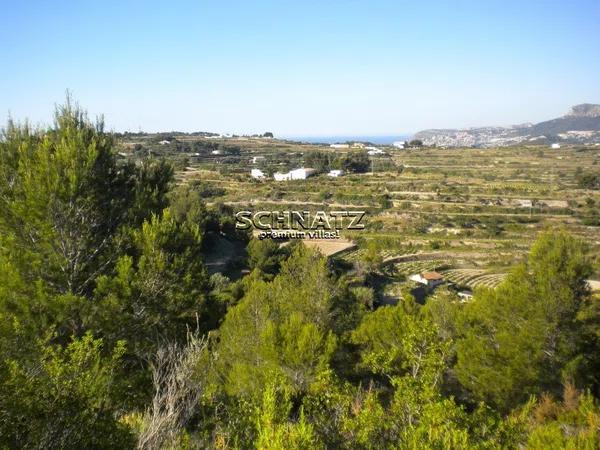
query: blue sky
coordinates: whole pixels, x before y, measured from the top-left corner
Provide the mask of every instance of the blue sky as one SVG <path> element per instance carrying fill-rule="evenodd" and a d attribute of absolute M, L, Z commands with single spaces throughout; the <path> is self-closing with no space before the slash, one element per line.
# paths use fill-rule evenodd
<path fill-rule="evenodd" d="M 108 126 L 117 131 L 198 130 L 244 133 L 271 131 L 278 135 L 361 135 L 410 133 L 425 128 L 513 124 L 528 121 L 539 121 L 562 115 L 571 105 L 584 102 L 600 103 L 600 1 L 420 1 L 410 2 L 381 0 L 359 1 L 142 1 L 0 1 L 0 114 L 43 124 L 50 123 L 54 103 L 63 101 L 66 88 L 93 115 L 104 113 Z"/>

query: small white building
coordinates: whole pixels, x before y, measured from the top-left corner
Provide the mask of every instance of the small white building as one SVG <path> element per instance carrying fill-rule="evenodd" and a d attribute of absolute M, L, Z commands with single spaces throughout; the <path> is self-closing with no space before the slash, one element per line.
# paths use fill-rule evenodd
<path fill-rule="evenodd" d="M 273 175 L 274 179 L 277 181 L 286 181 L 291 180 L 291 177 L 290 172 L 284 173 L 279 172 L 275 172 Z"/>
<path fill-rule="evenodd" d="M 350 146 L 347 144 L 331 144 L 330 147 L 336 149 L 348 149 Z"/>
<path fill-rule="evenodd" d="M 316 174 L 316 169 L 310 168 L 300 168 L 290 171 L 291 179 L 294 180 L 301 179 L 305 179 L 311 176 Z"/>
<path fill-rule="evenodd" d="M 265 175 L 263 171 L 259 169 L 251 169 L 251 176 L 256 179 L 264 179 L 265 177 Z"/>
<path fill-rule="evenodd" d="M 409 279 L 416 282 L 424 285 L 431 288 L 443 283 L 443 276 L 437 272 L 434 271 L 430 272 L 426 272 L 418 274 L 414 274 L 409 277 Z"/>
<path fill-rule="evenodd" d="M 162 140 L 158 143 L 161 145 L 167 145 L 171 143 L 169 140 Z"/>
<path fill-rule="evenodd" d="M 343 171 L 341 170 L 330 170 L 327 176 L 332 177 L 339 177 L 343 175 Z"/>
<path fill-rule="evenodd" d="M 393 142 L 392 146 L 400 149 L 404 149 L 407 145 L 406 141 L 396 141 L 394 142 Z"/>
<path fill-rule="evenodd" d="M 551 148 L 554 149 L 560 149 L 561 147 L 559 143 L 553 143 L 552 145 L 551 143 Z"/>
<path fill-rule="evenodd" d="M 386 152 L 380 149 L 377 148 L 373 150 L 370 150 L 366 153 L 371 156 L 382 155 L 386 154 Z"/>
<path fill-rule="evenodd" d="M 274 174 L 274 178 L 276 181 L 299 180 L 303 180 L 317 173 L 316 169 L 310 168 L 299 168 L 291 171 L 287 173 L 282 173 L 278 172 Z"/>
<path fill-rule="evenodd" d="M 254 164 L 255 164 L 260 160 L 264 160 L 265 157 L 263 156 L 256 156 L 254 157 L 253 157 L 251 162 Z"/>
<path fill-rule="evenodd" d="M 365 148 L 365 144 L 364 143 L 356 142 L 352 144 L 352 148 Z"/>
<path fill-rule="evenodd" d="M 213 155 L 222 155 L 223 151 L 222 153 L 222 150 L 214 150 L 210 153 Z"/>

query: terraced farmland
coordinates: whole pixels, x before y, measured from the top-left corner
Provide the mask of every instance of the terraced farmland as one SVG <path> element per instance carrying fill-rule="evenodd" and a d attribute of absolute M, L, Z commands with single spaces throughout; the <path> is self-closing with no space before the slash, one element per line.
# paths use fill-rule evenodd
<path fill-rule="evenodd" d="M 600 191 L 580 188 L 578 182 L 579 174 L 597 171 L 600 166 L 600 147 L 567 146 L 557 149 L 537 146 L 479 149 L 472 148 L 454 149 L 430 148 L 402 150 L 381 146 L 388 156 L 374 159 L 373 170 L 366 173 L 349 173 L 336 179 L 322 174 L 301 181 L 277 182 L 270 178 L 260 181 L 251 179 L 250 168 L 258 168 L 267 172 L 304 166 L 307 155 L 314 151 L 323 153 L 332 159 L 346 152 L 323 145 L 311 145 L 273 140 L 212 140 L 225 148 L 239 146 L 239 155 L 194 157 L 177 176 L 180 183 L 202 183 L 219 187 L 220 195 L 207 195 L 206 202 L 209 207 L 227 206 L 234 213 L 240 210 L 367 210 L 366 229 L 341 235 L 358 244 L 358 249 L 337 256 L 351 263 L 362 262 L 366 249 L 377 248 L 381 259 L 388 268 L 393 264 L 402 275 L 429 270 L 445 271 L 446 279 L 469 286 L 497 286 L 511 267 L 520 262 L 539 233 L 546 229 L 563 228 L 586 240 L 597 263 L 592 279 L 600 279 Z M 434 252 L 441 254 L 424 257 L 420 255 Z"/>
<path fill-rule="evenodd" d="M 366 251 L 365 249 L 356 249 L 343 255 L 343 259 L 349 262 L 357 262 L 365 255 Z M 380 254 L 384 260 L 399 257 L 398 253 L 390 250 L 384 250 L 380 252 Z"/>
<path fill-rule="evenodd" d="M 495 288 L 503 281 L 507 274 L 503 273 L 490 273 L 484 270 L 478 269 L 450 269 L 441 271 L 446 280 L 451 281 L 459 285 L 474 288 L 480 287 Z"/>
<path fill-rule="evenodd" d="M 407 262 L 395 263 L 394 266 L 397 272 L 404 275 L 408 275 L 430 271 L 437 271 L 439 272 L 449 267 L 448 261 L 444 260 L 423 260 L 419 261 L 413 261 Z"/>

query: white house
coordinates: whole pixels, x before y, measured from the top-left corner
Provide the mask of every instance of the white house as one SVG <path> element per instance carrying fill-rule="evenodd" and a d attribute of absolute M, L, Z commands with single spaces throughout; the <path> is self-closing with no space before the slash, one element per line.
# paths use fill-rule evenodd
<path fill-rule="evenodd" d="M 291 176 L 290 172 L 284 173 L 279 172 L 275 172 L 273 175 L 274 179 L 277 181 L 284 181 L 291 180 Z"/>
<path fill-rule="evenodd" d="M 386 154 L 386 152 L 380 149 L 376 149 L 374 150 L 370 150 L 366 153 L 371 156 L 380 155 Z"/>
<path fill-rule="evenodd" d="M 158 143 L 161 145 L 167 145 L 171 143 L 169 140 L 162 140 Z"/>
<path fill-rule="evenodd" d="M 343 171 L 341 170 L 330 170 L 328 174 L 326 174 L 330 177 L 339 177 L 343 175 Z"/>
<path fill-rule="evenodd" d="M 310 168 L 299 168 L 291 171 L 290 172 L 291 178 L 292 180 L 301 179 L 305 179 L 317 173 L 316 169 Z"/>
<path fill-rule="evenodd" d="M 365 148 L 365 144 L 364 143 L 356 142 L 352 144 L 352 147 L 355 148 Z"/>
<path fill-rule="evenodd" d="M 252 158 L 252 163 L 255 164 L 260 160 L 264 160 L 264 156 L 256 156 Z"/>
<path fill-rule="evenodd" d="M 406 141 L 394 141 L 392 145 L 397 148 L 402 149 L 404 149 L 405 148 L 407 144 Z"/>
<path fill-rule="evenodd" d="M 275 181 L 298 180 L 302 180 L 307 178 L 317 173 L 316 169 L 310 168 L 299 168 L 291 171 L 287 173 L 282 173 L 278 172 L 274 174 Z"/>
<path fill-rule="evenodd" d="M 559 143 L 553 143 L 552 145 L 551 143 L 551 148 L 554 149 L 560 149 L 561 147 Z"/>
<path fill-rule="evenodd" d="M 418 274 L 414 274 L 409 277 L 409 279 L 416 282 L 424 285 L 428 287 L 434 287 L 444 282 L 443 276 L 437 272 L 433 271 L 431 272 L 426 272 Z"/>
<path fill-rule="evenodd" d="M 331 144 L 330 147 L 336 149 L 348 149 L 350 146 L 347 144 Z"/>
<path fill-rule="evenodd" d="M 265 177 L 265 175 L 263 171 L 259 169 L 251 169 L 251 176 L 256 179 L 264 179 Z"/>

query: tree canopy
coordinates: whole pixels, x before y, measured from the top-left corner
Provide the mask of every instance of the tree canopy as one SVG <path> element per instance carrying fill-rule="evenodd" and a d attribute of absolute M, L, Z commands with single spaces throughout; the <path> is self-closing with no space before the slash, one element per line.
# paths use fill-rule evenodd
<path fill-rule="evenodd" d="M 600 307 L 587 282 L 593 268 L 585 242 L 559 228 L 539 233 L 527 256 L 496 289 L 476 288 L 473 299 L 462 304 L 449 289 L 440 289 L 421 306 L 408 292 L 402 292 L 397 305 L 382 305 L 372 286 L 389 270 L 379 249 L 388 242 L 370 242 L 350 270 L 340 262 L 304 245 L 254 239 L 236 229 L 232 206 L 205 199 L 217 196 L 219 187 L 206 181 L 176 185 L 170 162 L 149 157 L 134 162 L 118 157 L 115 135 L 105 131 L 102 121 L 92 122 L 71 99 L 57 109 L 54 124 L 45 130 L 9 122 L 0 141 L 0 448 L 94 448 L 335 449 L 598 448 L 600 416 Z M 241 247 L 239 276 L 212 269 L 207 257 L 219 252 L 224 239 Z M 352 171 L 368 170 L 369 159 L 363 151 L 336 157 L 330 164 Z M 306 160 L 329 168 L 329 155 L 317 151 Z"/>

